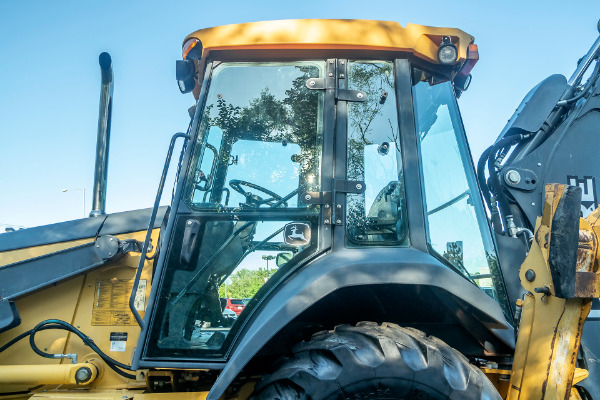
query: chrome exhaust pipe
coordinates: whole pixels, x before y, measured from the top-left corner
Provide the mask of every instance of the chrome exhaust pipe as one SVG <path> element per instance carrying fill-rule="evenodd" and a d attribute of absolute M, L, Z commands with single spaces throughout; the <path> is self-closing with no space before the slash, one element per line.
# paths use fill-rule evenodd
<path fill-rule="evenodd" d="M 101 87 L 99 113 L 94 182 L 92 196 L 92 209 L 89 215 L 91 217 L 97 217 L 105 214 L 106 200 L 106 192 L 109 146 L 111 122 L 111 116 L 113 93 L 113 81 L 112 60 L 108 53 L 104 52 L 99 55 L 99 61 L 101 72 Z"/>

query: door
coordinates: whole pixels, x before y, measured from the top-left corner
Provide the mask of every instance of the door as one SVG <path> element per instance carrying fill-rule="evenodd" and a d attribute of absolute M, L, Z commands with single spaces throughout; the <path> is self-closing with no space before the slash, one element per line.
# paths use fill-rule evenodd
<path fill-rule="evenodd" d="M 330 246 L 332 230 L 325 223 L 321 204 L 307 201 L 307 193 L 319 193 L 332 179 L 332 165 L 334 88 L 315 91 L 308 81 L 322 79 L 327 75 L 328 61 L 249 62 L 213 62 L 204 104 L 198 106 L 201 119 L 194 137 L 186 173 L 178 189 L 179 202 L 174 214 L 175 222 L 167 240 L 165 264 L 156 271 L 152 314 L 143 359 L 216 360 L 225 359 L 235 336 L 273 288 L 309 259 Z"/>

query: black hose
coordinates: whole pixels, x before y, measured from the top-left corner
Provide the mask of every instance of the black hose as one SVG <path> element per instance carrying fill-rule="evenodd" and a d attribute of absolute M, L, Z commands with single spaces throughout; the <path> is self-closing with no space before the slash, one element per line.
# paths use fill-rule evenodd
<path fill-rule="evenodd" d="M 11 340 L 4 345 L 0 347 L 0 353 L 4 351 L 10 347 L 31 334 L 32 330 L 28 330 L 15 338 Z M 37 330 L 41 330 L 52 329 L 51 327 L 44 326 Z"/>
<path fill-rule="evenodd" d="M 477 168 L 477 178 L 485 200 L 489 209 L 491 209 L 491 197 L 485 176 L 485 165 L 493 146 L 490 146 L 483 152 L 478 161 Z"/>
<path fill-rule="evenodd" d="M 579 94 L 569 99 L 559 101 L 556 106 L 564 106 L 575 102 L 581 99 L 585 95 L 586 95 L 589 90 L 597 78 L 600 71 L 600 61 L 596 61 L 596 64 L 592 73 L 586 84 Z"/>
<path fill-rule="evenodd" d="M 525 136 L 518 134 L 520 135 L 513 135 L 502 138 L 483 152 L 478 162 L 477 169 L 477 177 L 480 185 L 484 193 L 483 194 L 489 208 L 491 209 L 491 199 L 489 186 L 485 178 L 485 170 L 486 162 L 488 165 L 488 172 L 491 179 L 495 179 L 493 161 L 495 161 L 497 152 L 509 146 L 509 147 L 522 140 Z"/>
<path fill-rule="evenodd" d="M 120 375 L 126 378 L 135 380 L 137 376 L 122 371 L 121 369 L 132 371 L 131 366 L 122 363 L 115 360 L 100 350 L 93 340 L 73 326 L 65 321 L 51 319 L 40 322 L 32 329 L 24 332 L 0 347 L 0 352 L 2 352 L 24 338 L 29 336 L 30 346 L 35 353 L 46 358 L 55 358 L 54 354 L 47 353 L 39 349 L 35 343 L 35 334 L 40 331 L 50 329 L 59 329 L 68 331 L 73 333 L 82 339 L 83 343 L 89 347 L 100 356 L 111 369 Z"/>

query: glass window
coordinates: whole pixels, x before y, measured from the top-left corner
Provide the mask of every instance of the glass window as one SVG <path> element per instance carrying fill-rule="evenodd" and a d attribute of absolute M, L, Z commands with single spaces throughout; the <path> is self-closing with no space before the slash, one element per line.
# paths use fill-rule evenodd
<path fill-rule="evenodd" d="M 413 88 L 416 124 L 419 140 L 429 241 L 432 250 L 451 264 L 462 274 L 494 298 L 503 297 L 504 293 L 498 262 L 487 221 L 475 179 L 474 172 L 451 82 L 431 86 L 427 81 L 418 81 Z M 417 70 L 415 76 L 424 76 Z"/>
<path fill-rule="evenodd" d="M 348 111 L 347 180 L 365 181 L 366 191 L 360 194 L 347 194 L 347 216 L 346 221 L 349 244 L 382 244 L 386 245 L 403 244 L 407 245 L 404 186 L 395 94 L 393 80 L 393 63 L 385 61 L 356 61 L 348 63 L 348 89 L 365 91 L 367 95 L 366 102 L 348 102 Z"/>
<path fill-rule="evenodd" d="M 225 63 L 215 67 L 200 129 L 198 148 L 195 152 L 195 168 L 191 173 L 188 200 L 193 209 L 213 208 L 222 211 L 237 211 L 240 207 L 245 210 L 264 207 L 282 208 L 289 207 L 308 207 L 298 200 L 298 194 L 304 190 L 319 191 L 323 91 L 310 91 L 306 86 L 306 79 L 322 76 L 323 63 L 313 62 L 294 62 L 290 63 Z"/>

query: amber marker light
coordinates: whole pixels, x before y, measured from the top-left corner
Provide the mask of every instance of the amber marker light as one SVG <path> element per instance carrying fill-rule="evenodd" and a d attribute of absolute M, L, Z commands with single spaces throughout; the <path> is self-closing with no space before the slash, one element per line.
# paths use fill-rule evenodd
<path fill-rule="evenodd" d="M 198 57 L 194 57 L 189 53 L 192 52 L 194 56 L 195 54 L 193 53 L 198 53 L 198 49 L 199 50 L 200 55 L 202 51 L 202 48 L 200 40 L 196 38 L 190 38 L 184 43 L 182 51 L 183 58 L 185 61 L 190 54 L 190 58 L 194 59 L 195 58 L 200 58 Z M 195 49 L 197 51 L 191 51 Z"/>

